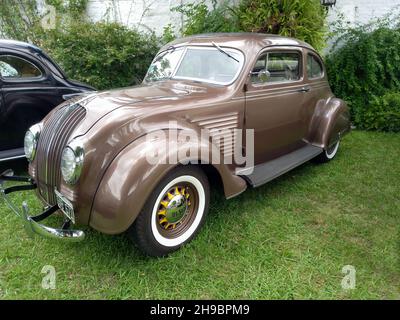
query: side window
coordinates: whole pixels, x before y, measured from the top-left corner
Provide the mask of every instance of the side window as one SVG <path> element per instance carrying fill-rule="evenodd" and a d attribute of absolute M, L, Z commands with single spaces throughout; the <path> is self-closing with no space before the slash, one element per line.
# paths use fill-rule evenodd
<path fill-rule="evenodd" d="M 9 55 L 2 55 L 0 58 L 0 74 L 3 79 L 15 80 L 22 79 L 35 78 L 39 78 L 43 75 L 39 68 L 34 65 L 28 61 L 24 59 L 15 56 Z"/>
<path fill-rule="evenodd" d="M 257 61 L 251 73 L 251 80 L 253 84 L 276 83 L 298 81 L 301 77 L 301 55 L 297 52 L 269 52 L 261 55 Z"/>
<path fill-rule="evenodd" d="M 323 75 L 323 68 L 319 59 L 314 56 L 315 55 L 308 54 L 307 59 L 307 75 L 309 79 L 314 79 L 321 78 Z"/>

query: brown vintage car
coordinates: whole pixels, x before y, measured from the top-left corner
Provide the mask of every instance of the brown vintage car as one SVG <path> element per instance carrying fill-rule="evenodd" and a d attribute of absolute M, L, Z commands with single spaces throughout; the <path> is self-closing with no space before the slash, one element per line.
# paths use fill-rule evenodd
<path fill-rule="evenodd" d="M 236 34 L 206 34 L 176 40 L 163 47 L 152 62 L 142 85 L 90 94 L 70 100 L 57 107 L 41 122 L 30 129 L 25 136 L 25 150 L 29 163 L 29 178 L 13 176 L 11 169 L 0 176 L 1 181 L 22 181 L 28 183 L 21 186 L 1 187 L 1 193 L 6 201 L 21 218 L 27 230 L 48 237 L 76 241 L 83 240 L 84 231 L 71 229 L 73 224 L 86 225 L 105 234 L 118 234 L 127 232 L 141 250 L 150 255 L 163 256 L 177 249 L 192 239 L 199 230 L 208 212 L 210 184 L 221 184 L 226 198 L 231 198 L 245 191 L 247 187 L 257 187 L 312 159 L 326 163 L 336 155 L 341 137 L 350 130 L 349 112 L 344 101 L 334 97 L 330 89 L 321 57 L 310 45 L 297 40 L 273 35 L 240 33 Z M 35 216 L 28 215 L 28 209 L 25 203 L 20 211 L 7 196 L 12 191 L 36 189 L 38 197 L 45 203 L 45 211 Z M 57 211 L 61 211 L 66 221 L 60 229 L 50 228 L 38 223 Z"/>

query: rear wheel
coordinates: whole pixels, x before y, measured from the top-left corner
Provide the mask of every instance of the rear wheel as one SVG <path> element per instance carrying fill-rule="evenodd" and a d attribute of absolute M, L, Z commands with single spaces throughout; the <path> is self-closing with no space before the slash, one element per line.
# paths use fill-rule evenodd
<path fill-rule="evenodd" d="M 338 151 L 340 143 L 340 141 L 339 139 L 336 143 L 326 149 L 316 158 L 317 162 L 324 163 L 328 162 L 333 159 L 336 155 Z"/>
<path fill-rule="evenodd" d="M 130 236 L 135 242 L 141 251 L 151 256 L 164 256 L 178 249 L 183 245 L 193 239 L 202 226 L 209 208 L 209 186 L 207 177 L 200 168 L 192 166 L 183 166 L 175 169 L 164 178 L 155 189 L 141 212 L 128 232 Z"/>

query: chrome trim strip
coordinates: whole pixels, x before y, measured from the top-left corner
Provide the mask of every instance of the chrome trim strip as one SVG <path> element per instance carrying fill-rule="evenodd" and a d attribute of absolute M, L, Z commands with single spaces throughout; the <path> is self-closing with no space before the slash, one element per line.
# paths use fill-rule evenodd
<path fill-rule="evenodd" d="M 21 156 L 17 156 L 5 158 L 0 158 L 0 162 L 2 162 L 12 160 L 18 159 L 25 158 L 25 155 L 19 155 Z"/>
<path fill-rule="evenodd" d="M 246 101 L 255 100 L 268 97 L 270 98 L 274 97 L 278 97 L 282 95 L 286 95 L 299 93 L 300 88 L 295 90 L 291 90 L 278 92 L 262 94 L 254 95 L 249 95 L 246 97 Z"/>

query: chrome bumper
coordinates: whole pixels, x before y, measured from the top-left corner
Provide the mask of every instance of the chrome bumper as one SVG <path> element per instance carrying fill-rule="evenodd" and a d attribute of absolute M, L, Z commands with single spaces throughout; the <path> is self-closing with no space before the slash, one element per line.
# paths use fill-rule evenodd
<path fill-rule="evenodd" d="M 38 223 L 38 222 L 43 220 L 59 210 L 58 204 L 47 209 L 38 215 L 34 216 L 30 216 L 28 207 L 26 202 L 22 202 L 22 211 L 9 199 L 8 194 L 13 192 L 36 189 L 36 185 L 31 178 L 19 177 L 14 176 L 12 170 L 8 170 L 1 174 L 0 175 L 0 198 L 2 198 L 12 210 L 21 220 L 27 233 L 32 236 L 35 234 L 48 238 L 63 240 L 69 242 L 77 242 L 82 241 L 85 237 L 85 232 L 78 230 L 73 230 L 69 229 L 71 221 L 67 219 L 61 229 L 51 228 Z M 23 182 L 28 183 L 27 185 L 17 186 L 6 188 L 3 185 L 5 181 Z"/>

